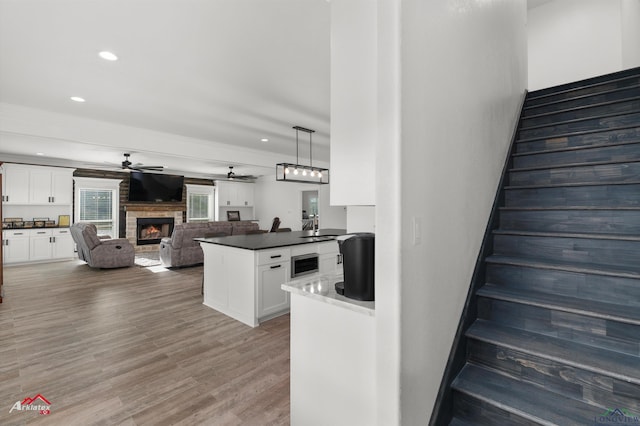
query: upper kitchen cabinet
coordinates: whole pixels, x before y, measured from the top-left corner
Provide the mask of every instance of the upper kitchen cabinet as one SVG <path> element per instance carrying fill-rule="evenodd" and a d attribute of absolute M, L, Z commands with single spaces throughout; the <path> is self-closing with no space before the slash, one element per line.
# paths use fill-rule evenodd
<path fill-rule="evenodd" d="M 47 168 L 39 168 L 30 172 L 29 188 L 30 200 L 30 204 L 72 204 L 73 189 L 73 171 L 69 169 Z"/>
<path fill-rule="evenodd" d="M 331 175 L 331 190 L 330 197 L 331 205 L 375 205 L 375 191 L 377 123 L 377 25 L 376 14 L 377 2 L 366 0 L 331 0 L 331 138 L 330 153 Z"/>
<path fill-rule="evenodd" d="M 5 163 L 3 167 L 3 202 L 7 205 L 71 205 L 73 200 L 73 169 Z"/>
<path fill-rule="evenodd" d="M 6 204 L 28 204 L 29 200 L 29 174 L 31 169 L 27 166 L 5 163 L 2 167 L 3 178 L 2 197 L 2 202 Z"/>
<path fill-rule="evenodd" d="M 218 207 L 250 207 L 254 205 L 254 185 L 250 183 L 229 182 L 223 181 L 216 181 Z"/>

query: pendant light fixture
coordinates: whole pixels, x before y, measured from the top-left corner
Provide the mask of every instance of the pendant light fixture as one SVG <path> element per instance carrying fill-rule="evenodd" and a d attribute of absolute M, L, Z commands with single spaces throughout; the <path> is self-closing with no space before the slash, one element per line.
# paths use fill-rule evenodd
<path fill-rule="evenodd" d="M 296 130 L 296 164 L 286 163 L 278 163 L 276 166 L 276 181 L 282 181 L 317 184 L 329 184 L 329 169 L 317 167 L 313 166 L 312 159 L 312 134 L 316 131 L 298 126 L 292 128 Z M 309 165 L 305 165 L 299 164 L 299 132 L 304 132 L 309 134 L 309 153 L 310 161 Z"/>

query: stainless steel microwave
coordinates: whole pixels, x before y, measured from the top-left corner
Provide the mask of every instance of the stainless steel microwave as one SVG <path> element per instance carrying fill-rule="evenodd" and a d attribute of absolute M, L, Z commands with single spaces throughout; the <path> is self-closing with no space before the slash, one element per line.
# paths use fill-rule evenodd
<path fill-rule="evenodd" d="M 299 276 L 313 273 L 319 271 L 319 258 L 318 254 L 312 253 L 314 254 L 308 254 L 291 257 L 291 277 L 294 278 Z"/>

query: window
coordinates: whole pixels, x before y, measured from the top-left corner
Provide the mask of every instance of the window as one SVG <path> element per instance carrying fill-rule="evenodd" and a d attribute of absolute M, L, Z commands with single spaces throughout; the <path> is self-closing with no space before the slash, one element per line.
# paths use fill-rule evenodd
<path fill-rule="evenodd" d="M 214 201 L 214 186 L 196 185 L 187 184 L 187 222 L 204 222 L 213 221 L 214 211 L 213 207 Z"/>
<path fill-rule="evenodd" d="M 107 235 L 118 238 L 118 212 L 119 188 L 120 180 L 108 179 L 82 178 L 74 178 L 75 184 L 75 222 L 79 221 L 92 223 L 96 226 L 99 235 Z"/>

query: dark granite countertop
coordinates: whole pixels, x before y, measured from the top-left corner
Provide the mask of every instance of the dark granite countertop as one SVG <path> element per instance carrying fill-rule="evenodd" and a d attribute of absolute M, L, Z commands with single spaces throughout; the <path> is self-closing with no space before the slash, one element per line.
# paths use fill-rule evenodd
<path fill-rule="evenodd" d="M 194 238 L 194 240 L 203 243 L 208 243 L 238 248 L 250 250 L 261 250 L 289 246 L 321 242 L 334 240 L 336 236 L 347 234 L 345 229 L 320 229 L 317 236 L 313 236 L 313 231 L 300 231 L 254 234 L 209 238 Z"/>

